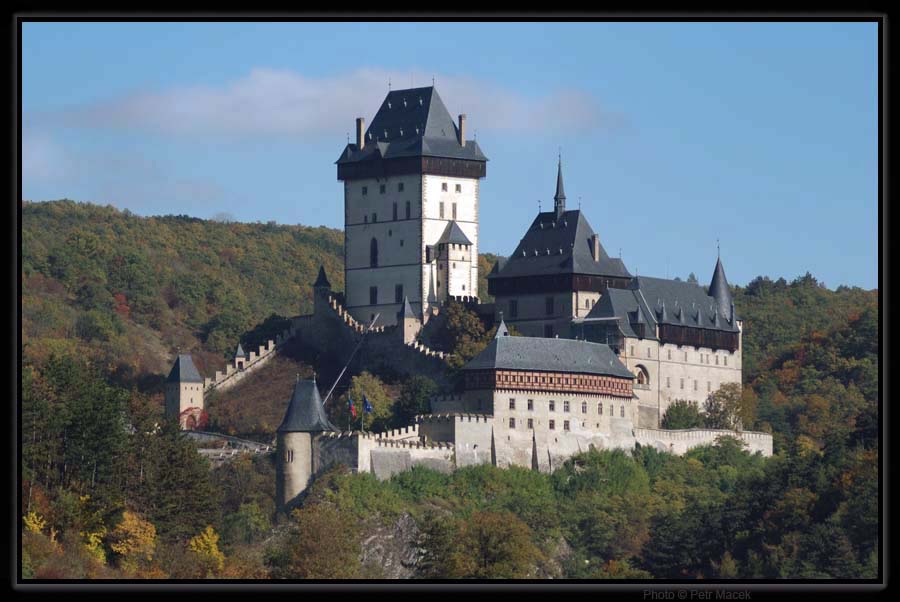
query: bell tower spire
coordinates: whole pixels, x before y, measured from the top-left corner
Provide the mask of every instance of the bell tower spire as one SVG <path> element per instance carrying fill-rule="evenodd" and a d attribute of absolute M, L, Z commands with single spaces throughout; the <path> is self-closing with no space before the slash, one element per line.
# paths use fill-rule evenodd
<path fill-rule="evenodd" d="M 564 190 L 561 162 L 561 154 L 560 152 L 558 166 L 558 172 L 556 188 L 556 192 L 554 198 L 554 206 L 557 219 L 559 219 L 565 211 L 565 202 L 566 198 Z"/>

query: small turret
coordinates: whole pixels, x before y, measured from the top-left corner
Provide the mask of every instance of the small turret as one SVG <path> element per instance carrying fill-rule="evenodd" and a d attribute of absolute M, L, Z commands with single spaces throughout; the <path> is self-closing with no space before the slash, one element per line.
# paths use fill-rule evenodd
<path fill-rule="evenodd" d="M 328 310 L 329 298 L 331 291 L 331 286 L 326 275 L 323 265 L 320 265 L 320 269 L 316 280 L 313 285 L 314 307 L 314 312 L 318 313 Z"/>
<path fill-rule="evenodd" d="M 190 354 L 179 354 L 166 380 L 165 395 L 165 407 L 167 417 L 177 419 L 183 429 L 191 430 L 199 426 L 204 406 L 203 379 L 195 367 Z"/>
<path fill-rule="evenodd" d="M 732 296 L 725 274 L 720 257 L 717 261 L 709 288 L 709 295 L 715 299 L 717 306 L 717 312 L 721 313 L 723 317 L 727 317 L 726 312 L 729 308 L 732 302 Z"/>
<path fill-rule="evenodd" d="M 398 323 L 401 327 L 401 330 L 403 343 L 408 345 L 413 343 L 422 327 L 422 322 L 415 313 L 410 304 L 407 296 L 405 296 L 403 306 L 400 312 L 398 312 Z"/>
<path fill-rule="evenodd" d="M 556 217 L 559 220 L 565 211 L 565 202 L 566 198 L 564 190 L 561 162 L 561 157 L 560 155 L 558 166 L 558 172 L 556 190 L 554 198 L 554 205 Z"/>

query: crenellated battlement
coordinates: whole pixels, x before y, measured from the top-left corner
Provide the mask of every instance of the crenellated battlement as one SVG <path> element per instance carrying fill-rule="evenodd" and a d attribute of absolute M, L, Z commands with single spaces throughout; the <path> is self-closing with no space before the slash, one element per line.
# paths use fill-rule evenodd
<path fill-rule="evenodd" d="M 451 354 L 431 349 L 427 346 L 417 341 L 410 342 L 405 345 L 428 357 L 435 357 L 442 360 L 449 357 Z"/>
<path fill-rule="evenodd" d="M 476 413 L 445 413 L 441 414 L 427 414 L 414 416 L 417 424 L 426 423 L 433 423 L 454 422 L 467 423 L 478 422 L 486 423 L 494 419 L 493 415 Z"/>
<path fill-rule="evenodd" d="M 224 373 L 217 370 L 212 378 L 204 378 L 204 392 L 209 392 L 215 389 L 220 391 L 225 390 L 236 384 L 251 372 L 259 368 L 276 355 L 279 349 L 289 340 L 294 337 L 297 331 L 297 324 L 293 319 L 289 328 L 277 335 L 275 339 L 269 339 L 265 345 L 260 345 L 257 351 L 250 351 L 245 358 L 234 357 L 231 364 L 227 364 Z"/>

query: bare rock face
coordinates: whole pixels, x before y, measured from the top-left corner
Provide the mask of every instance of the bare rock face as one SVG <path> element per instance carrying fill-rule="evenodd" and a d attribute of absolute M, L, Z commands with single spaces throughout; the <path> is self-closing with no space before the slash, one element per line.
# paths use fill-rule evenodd
<path fill-rule="evenodd" d="M 365 535 L 361 543 L 361 563 L 368 572 L 377 573 L 377 578 L 392 579 L 410 579 L 418 576 L 418 564 L 425 551 L 418 546 L 420 532 L 413 518 L 408 514 L 403 514 L 391 525 L 379 525 Z"/>

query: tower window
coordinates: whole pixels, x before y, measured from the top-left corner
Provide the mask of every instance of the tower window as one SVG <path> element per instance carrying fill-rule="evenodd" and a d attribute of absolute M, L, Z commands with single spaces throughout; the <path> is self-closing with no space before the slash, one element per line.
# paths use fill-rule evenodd
<path fill-rule="evenodd" d="M 445 203 L 441 202 L 439 204 L 439 218 L 442 219 L 444 218 L 444 204 Z"/>
<path fill-rule="evenodd" d="M 517 300 L 514 299 L 509 301 L 509 308 L 510 316 L 513 317 L 517 317 L 518 315 L 518 304 Z"/>
<path fill-rule="evenodd" d="M 647 351 L 647 358 L 651 358 L 651 350 L 648 346 Z"/>
<path fill-rule="evenodd" d="M 570 421 L 566 420 L 565 422 L 564 420 L 563 428 L 565 431 L 569 431 L 570 429 Z"/>
<path fill-rule="evenodd" d="M 533 429 L 533 419 L 529 418 L 528 420 L 527 418 L 527 428 L 529 429 Z"/>
<path fill-rule="evenodd" d="M 586 402 L 582 402 L 582 407 L 581 411 L 586 414 L 587 412 L 587 404 Z"/>
<path fill-rule="evenodd" d="M 670 360 L 672 359 L 672 356 L 671 349 L 667 351 L 667 359 Z"/>
<path fill-rule="evenodd" d="M 563 411 L 565 412 L 569 412 L 570 410 L 570 406 L 569 401 L 564 401 L 563 407 Z"/>
<path fill-rule="evenodd" d="M 727 366 L 728 364 L 727 360 L 728 360 L 727 356 L 723 356 L 724 365 Z"/>
<path fill-rule="evenodd" d="M 395 303 L 403 303 L 403 285 L 398 283 L 395 287 Z"/>
<path fill-rule="evenodd" d="M 698 381 L 696 380 L 694 380 L 694 391 L 697 391 L 698 389 Z"/>
<path fill-rule="evenodd" d="M 552 315 L 554 312 L 554 301 L 553 297 L 546 297 L 545 302 L 545 311 L 546 315 Z"/>
<path fill-rule="evenodd" d="M 709 380 L 707 383 L 707 392 L 711 392 L 711 383 Z"/>
<path fill-rule="evenodd" d="M 362 189 L 362 195 L 365 196 L 368 194 L 368 188 L 367 186 L 363 186 Z"/>
<path fill-rule="evenodd" d="M 461 184 L 456 184 L 455 187 L 455 192 L 457 193 L 461 193 Z"/>
<path fill-rule="evenodd" d="M 555 430 L 555 421 L 553 420 L 549 420 L 549 430 Z"/>
<path fill-rule="evenodd" d="M 378 246 L 377 239 L 373 237 L 370 242 L 370 267 L 378 267 Z"/>
<path fill-rule="evenodd" d="M 455 221 L 457 218 L 457 205 L 456 203 L 452 203 L 452 216 Z"/>
<path fill-rule="evenodd" d="M 549 411 L 555 411 L 555 401 L 551 400 L 549 402 Z"/>
<path fill-rule="evenodd" d="M 377 305 L 378 301 L 378 286 L 372 286 L 369 290 L 370 305 Z"/>
<path fill-rule="evenodd" d="M 445 182 L 443 183 L 442 184 L 442 190 L 443 192 L 447 192 L 448 188 L 448 184 Z"/>
<path fill-rule="evenodd" d="M 403 192 L 404 190 L 404 184 L 405 183 L 401 182 L 399 183 L 398 184 L 398 192 Z"/>
<path fill-rule="evenodd" d="M 380 194 L 384 194 L 386 191 L 386 186 L 383 184 L 381 184 L 379 188 L 379 190 Z"/>
<path fill-rule="evenodd" d="M 402 240 L 400 240 L 399 246 L 402 247 L 404 246 L 404 241 Z"/>
<path fill-rule="evenodd" d="M 405 208 L 405 215 L 406 219 L 410 219 L 411 217 L 411 205 L 410 201 L 406 201 Z"/>
<path fill-rule="evenodd" d="M 715 357 L 715 361 L 716 365 L 719 365 L 719 357 L 717 354 Z"/>
<path fill-rule="evenodd" d="M 372 216 L 372 221 L 373 223 L 377 223 L 377 213 L 373 213 Z"/>
<path fill-rule="evenodd" d="M 515 410 L 516 408 L 516 402 L 514 398 L 510 398 L 509 401 L 509 409 L 511 410 Z"/>
<path fill-rule="evenodd" d="M 368 215 L 364 215 L 364 223 L 368 224 Z"/>
<path fill-rule="evenodd" d="M 392 206 L 392 217 L 395 222 L 398 218 L 398 207 L 396 202 L 394 202 Z"/>
<path fill-rule="evenodd" d="M 680 389 L 683 390 L 684 388 L 684 380 L 682 377 L 680 380 Z"/>
<path fill-rule="evenodd" d="M 620 417 L 625 417 L 625 409 L 624 405 L 622 406 L 620 406 Z"/>
<path fill-rule="evenodd" d="M 510 417 L 509 420 L 509 428 L 514 429 L 516 425 L 515 424 L 515 419 L 514 417 Z"/>
<path fill-rule="evenodd" d="M 534 403 L 532 399 L 528 399 L 530 400 L 527 400 L 527 408 L 529 411 L 533 411 L 534 407 L 533 408 Z"/>
<path fill-rule="evenodd" d="M 670 388 L 670 377 L 666 377 L 666 388 Z"/>
<path fill-rule="evenodd" d="M 603 415 L 603 405 L 602 403 L 598 403 L 598 415 Z"/>

